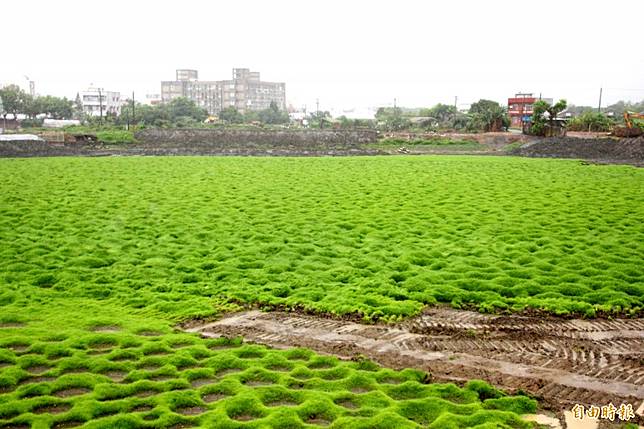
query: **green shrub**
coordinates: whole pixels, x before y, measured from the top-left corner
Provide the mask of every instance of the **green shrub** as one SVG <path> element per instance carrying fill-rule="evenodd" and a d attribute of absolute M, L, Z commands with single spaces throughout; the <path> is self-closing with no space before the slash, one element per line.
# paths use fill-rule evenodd
<path fill-rule="evenodd" d="M 446 138 L 436 137 L 437 138 L 423 139 L 416 139 L 410 140 L 395 138 L 389 138 L 378 141 L 380 145 L 401 147 L 402 146 L 475 146 L 479 146 L 478 142 L 474 140 L 462 140 Z"/>
<path fill-rule="evenodd" d="M 610 130 L 614 123 L 610 118 L 600 113 L 591 111 L 586 111 L 580 115 L 569 120 L 567 126 L 570 131 L 582 131 L 605 132 Z"/>
<path fill-rule="evenodd" d="M 28 118 L 26 119 L 25 119 L 20 122 L 20 126 L 23 128 L 39 128 L 43 126 L 44 119 L 40 118 Z"/>
<path fill-rule="evenodd" d="M 118 130 L 105 130 L 96 132 L 97 139 L 102 143 L 111 144 L 126 144 L 135 142 L 134 136 L 132 131 Z"/>

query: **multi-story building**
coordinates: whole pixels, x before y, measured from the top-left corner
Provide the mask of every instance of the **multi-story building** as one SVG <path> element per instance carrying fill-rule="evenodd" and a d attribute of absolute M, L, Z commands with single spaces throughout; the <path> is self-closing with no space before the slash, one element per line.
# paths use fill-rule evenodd
<path fill-rule="evenodd" d="M 119 115 L 121 108 L 121 101 L 120 92 L 111 91 L 107 91 L 101 88 L 90 88 L 79 93 L 84 113 L 91 116 L 97 116 L 110 114 Z"/>
<path fill-rule="evenodd" d="M 228 107 L 234 107 L 241 112 L 262 110 L 268 108 L 271 102 L 275 102 L 281 110 L 286 110 L 285 83 L 267 82 L 261 81 L 259 72 L 253 72 L 245 68 L 233 68 L 232 80 L 210 81 L 198 81 L 198 70 L 176 70 L 176 81 L 161 81 L 161 101 L 166 103 L 177 97 L 185 97 L 191 99 L 199 106 L 205 108 L 210 114 L 216 114 Z"/>
<path fill-rule="evenodd" d="M 551 103 L 553 100 L 548 98 L 534 97 L 532 93 L 518 93 L 512 98 L 508 98 L 508 114 L 510 117 L 511 123 L 510 127 L 522 127 L 524 122 L 529 122 L 533 113 L 533 105 L 536 101 L 541 100 Z"/>
<path fill-rule="evenodd" d="M 187 69 L 178 69 L 180 70 L 176 70 L 176 80 L 179 81 L 197 81 L 198 79 L 198 72 L 197 70 Z"/>
<path fill-rule="evenodd" d="M 157 105 L 161 103 L 161 96 L 158 92 L 154 94 L 147 94 L 145 95 L 144 104 L 152 106 Z"/>

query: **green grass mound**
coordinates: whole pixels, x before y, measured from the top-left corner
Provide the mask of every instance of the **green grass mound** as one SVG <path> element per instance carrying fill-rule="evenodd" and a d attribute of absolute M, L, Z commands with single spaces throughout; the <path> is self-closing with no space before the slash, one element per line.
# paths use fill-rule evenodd
<path fill-rule="evenodd" d="M 425 384 L 426 374 L 411 370 L 391 371 L 362 358 L 348 363 L 304 349 L 274 350 L 229 339 L 207 340 L 172 329 L 176 322 L 193 317 L 206 317 L 237 308 L 237 302 L 270 308 L 291 308 L 393 321 L 416 314 L 426 304 L 442 303 L 488 311 L 543 310 L 558 314 L 642 313 L 644 280 L 641 264 L 644 254 L 644 171 L 628 167 L 583 166 L 574 161 L 447 157 L 326 159 L 150 158 L 0 160 L 0 427 L 66 428 L 301 427 L 401 428 L 408 427 L 531 427 L 518 416 L 535 410 L 535 401 L 524 397 L 510 397 L 482 382 L 472 381 L 463 388 L 448 384 Z"/>
<path fill-rule="evenodd" d="M 510 397 L 482 382 L 472 382 L 462 388 L 449 384 L 424 384 L 426 373 L 413 370 L 395 371 L 382 368 L 368 361 L 342 361 L 332 357 L 317 355 L 306 349 L 278 350 L 244 343 L 239 339 L 203 339 L 195 335 L 173 331 L 166 322 L 153 321 L 143 312 L 110 314 L 109 310 L 81 299 L 71 300 L 58 309 L 42 307 L 25 325 L 2 328 L 0 339 L 0 427 L 64 428 L 69 427 L 97 428 L 274 427 L 300 428 L 321 426 L 340 427 L 441 427 L 443 420 L 456 427 L 474 424 L 517 428 L 532 427 L 519 418 L 519 414 L 534 412 L 536 401 L 521 396 Z"/>
<path fill-rule="evenodd" d="M 416 148 L 421 149 L 425 148 L 430 149 L 464 150 L 470 150 L 483 149 L 483 146 L 475 140 L 463 139 L 455 139 L 440 137 L 435 137 L 433 138 L 417 138 L 412 140 L 397 138 L 387 138 L 380 140 L 376 143 L 370 144 L 370 147 L 381 149 L 397 149 L 401 147 L 412 149 Z"/>
<path fill-rule="evenodd" d="M 132 131 L 128 131 L 120 130 L 105 130 L 96 132 L 96 136 L 99 141 L 103 143 L 110 144 L 121 144 L 134 143 L 135 139 Z"/>
<path fill-rule="evenodd" d="M 0 310 L 79 297 L 159 315 L 171 320 L 210 315 L 222 302 L 255 304 L 269 308 L 293 308 L 335 314 L 357 314 L 365 319 L 395 321 L 418 313 L 427 304 L 442 303 L 489 312 L 535 309 L 556 314 L 641 314 L 644 307 L 644 170 L 623 166 L 586 166 L 574 161 L 484 157 L 285 158 L 167 158 L 0 159 Z"/>

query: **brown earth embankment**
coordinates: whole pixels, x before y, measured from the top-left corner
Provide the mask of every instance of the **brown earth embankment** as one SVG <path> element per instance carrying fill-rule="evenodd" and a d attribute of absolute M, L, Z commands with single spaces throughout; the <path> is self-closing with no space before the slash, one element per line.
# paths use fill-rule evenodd
<path fill-rule="evenodd" d="M 619 139 L 615 138 L 586 138 L 565 137 L 561 138 L 548 138 L 536 140 L 525 144 L 507 152 L 511 155 L 547 158 L 569 158 L 580 159 L 603 163 L 620 163 L 644 166 L 644 137 Z"/>
<path fill-rule="evenodd" d="M 0 142 L 0 157 L 90 156 L 129 155 L 159 156 L 198 155 L 241 156 L 327 156 L 372 155 L 381 154 L 379 150 L 366 147 L 367 144 L 375 142 L 377 138 L 376 132 L 371 130 L 287 130 L 280 131 L 246 130 L 178 129 L 149 129 L 135 133 L 136 143 L 120 144 L 104 144 L 99 142 L 83 140 L 74 142 L 18 141 Z"/>

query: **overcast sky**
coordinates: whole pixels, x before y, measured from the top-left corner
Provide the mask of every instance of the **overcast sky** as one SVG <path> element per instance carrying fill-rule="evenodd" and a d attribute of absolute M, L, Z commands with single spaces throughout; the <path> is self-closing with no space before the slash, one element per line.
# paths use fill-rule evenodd
<path fill-rule="evenodd" d="M 112 0 L 106 1 L 34 0 L 3 2 L 0 12 L 0 27 L 4 36 L 0 56 L 0 83 L 17 83 L 27 88 L 25 75 L 36 82 L 36 93 L 71 97 L 91 84 L 126 93 L 134 92 L 140 101 L 147 94 L 160 92 L 160 80 L 173 80 L 176 68 L 198 68 L 200 80 L 230 79 L 232 67 L 246 67 L 261 73 L 262 80 L 286 82 L 287 103 L 299 107 L 305 104 L 311 109 L 319 97 L 321 109 L 392 105 L 394 97 L 400 106 L 430 106 L 440 102 L 453 104 L 456 95 L 460 106 L 485 97 L 506 104 L 507 97 L 519 91 L 566 99 L 576 105 L 597 105 L 600 85 L 604 87 L 604 105 L 623 99 L 636 101 L 644 99 L 644 57 L 642 33 L 644 10 L 643 0 L 581 1 L 404 1 L 370 2 L 352 1 L 174 1 Z"/>

